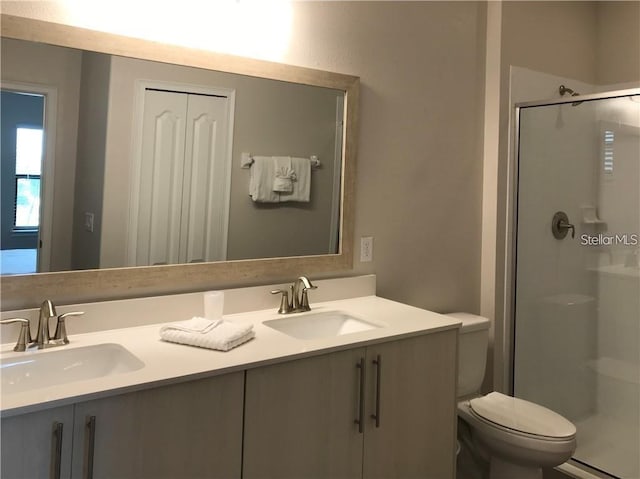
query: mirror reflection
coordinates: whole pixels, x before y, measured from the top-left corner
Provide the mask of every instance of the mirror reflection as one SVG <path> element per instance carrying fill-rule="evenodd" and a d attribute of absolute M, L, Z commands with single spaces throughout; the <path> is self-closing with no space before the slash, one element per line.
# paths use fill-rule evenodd
<path fill-rule="evenodd" d="M 12 39 L 2 39 L 2 200 L 1 220 L 2 274 L 122 267 L 327 254 L 338 252 L 343 136 L 344 91 L 79 50 Z"/>

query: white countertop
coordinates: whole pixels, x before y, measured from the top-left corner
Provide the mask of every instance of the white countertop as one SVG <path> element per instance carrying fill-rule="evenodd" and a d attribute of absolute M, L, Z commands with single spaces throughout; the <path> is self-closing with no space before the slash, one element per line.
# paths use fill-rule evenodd
<path fill-rule="evenodd" d="M 350 348 L 459 327 L 460 322 L 456 319 L 374 296 L 356 298 L 318 303 L 313 305 L 312 313 L 327 311 L 341 311 L 362 319 L 385 324 L 385 327 L 344 335 L 308 340 L 296 339 L 262 324 L 265 320 L 281 318 L 273 309 L 226 315 L 223 319 L 243 323 L 252 323 L 256 335 L 254 339 L 227 352 L 216 351 L 161 341 L 158 332 L 161 324 L 157 324 L 74 335 L 70 333 L 70 345 L 40 351 L 12 352 L 13 344 L 2 344 L 0 351 L 2 358 L 24 358 L 29 355 L 107 343 L 119 343 L 146 364 L 139 370 L 11 394 L 1 393 L 0 408 L 4 417 L 156 386 L 182 382 Z"/>

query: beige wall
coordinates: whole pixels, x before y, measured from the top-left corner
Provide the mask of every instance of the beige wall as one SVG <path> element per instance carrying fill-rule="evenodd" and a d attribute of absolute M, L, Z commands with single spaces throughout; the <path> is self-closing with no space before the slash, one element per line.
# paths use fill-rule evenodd
<path fill-rule="evenodd" d="M 377 272 L 379 295 L 438 311 L 464 310 L 477 312 L 479 307 L 479 279 L 481 204 L 481 167 L 485 8 L 483 2 L 293 2 L 290 46 L 281 61 L 288 63 L 361 76 L 360 121 L 355 231 L 356 257 L 351 274 Z M 96 18 L 84 20 L 52 2 L 25 5 L 11 2 L 2 5 L 5 12 L 87 27 Z M 171 11 L 171 21 L 166 24 L 167 33 L 182 25 L 187 31 L 197 12 L 194 8 L 176 9 L 169 4 L 159 4 L 153 8 Z M 369 235 L 375 237 L 374 262 L 358 263 L 359 237 Z M 135 36 L 139 31 L 122 32 L 121 23 L 114 19 L 112 24 L 103 24 L 101 28 Z M 120 7 L 103 4 L 99 8 L 110 9 L 120 14 Z M 148 18 L 139 18 L 140 26 L 149 22 Z M 168 16 L 158 14 L 154 19 L 160 21 Z M 255 35 L 254 42 L 261 43 L 261 35 Z M 161 41 L 167 38 L 157 34 L 154 39 Z M 253 38 L 245 33 L 243 39 L 249 41 Z M 201 38 L 201 48 L 206 41 L 206 35 Z"/>
<path fill-rule="evenodd" d="M 597 18 L 597 2 L 585 1 L 507 1 L 503 3 L 502 43 L 501 50 L 503 67 L 508 75 L 509 65 L 526 67 L 530 69 L 575 79 L 595 84 L 596 72 Z"/>
<path fill-rule="evenodd" d="M 597 4 L 597 65 L 595 83 L 602 85 L 609 85 L 632 82 L 638 82 L 640 78 L 640 1 L 603 1 Z"/>
<path fill-rule="evenodd" d="M 302 2 L 295 4 L 293 36 L 287 59 L 294 63 L 361 76 L 361 115 L 356 190 L 355 273 L 375 272 L 378 276 L 378 291 L 380 295 L 421 307 L 444 312 L 455 310 L 479 312 L 479 279 L 481 200 L 482 93 L 484 74 L 484 43 L 485 5 L 481 2 Z M 374 236 L 374 263 L 359 263 L 359 240 L 361 236 Z"/>
<path fill-rule="evenodd" d="M 81 53 L 74 50 L 3 39 L 1 43 L 2 73 L 2 81 L 24 83 L 54 87 L 57 91 L 57 105 L 54 185 L 53 200 L 54 204 L 52 228 L 51 260 L 50 267 L 52 271 L 69 270 L 71 263 L 74 183 L 76 159 L 76 147 L 80 80 Z"/>

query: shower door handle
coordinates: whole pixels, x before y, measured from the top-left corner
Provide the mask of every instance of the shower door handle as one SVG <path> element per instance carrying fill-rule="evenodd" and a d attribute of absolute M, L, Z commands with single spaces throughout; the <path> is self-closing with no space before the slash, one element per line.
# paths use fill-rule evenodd
<path fill-rule="evenodd" d="M 567 236 L 568 230 L 571 230 L 571 237 L 575 239 L 575 226 L 569 222 L 568 217 L 565 212 L 559 211 L 554 214 L 552 221 L 551 227 L 553 236 L 557 239 L 563 239 Z"/>

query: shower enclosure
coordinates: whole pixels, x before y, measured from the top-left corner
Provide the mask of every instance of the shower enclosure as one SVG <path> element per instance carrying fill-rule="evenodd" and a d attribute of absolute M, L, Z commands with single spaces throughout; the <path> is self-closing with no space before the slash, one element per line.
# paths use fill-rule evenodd
<path fill-rule="evenodd" d="M 513 391 L 515 396 L 539 403 L 563 415 L 576 425 L 578 447 L 571 462 L 589 470 L 620 478 L 640 479 L 640 210 L 640 89 L 540 102 L 522 104 L 517 107 L 517 155 L 513 305 Z"/>

